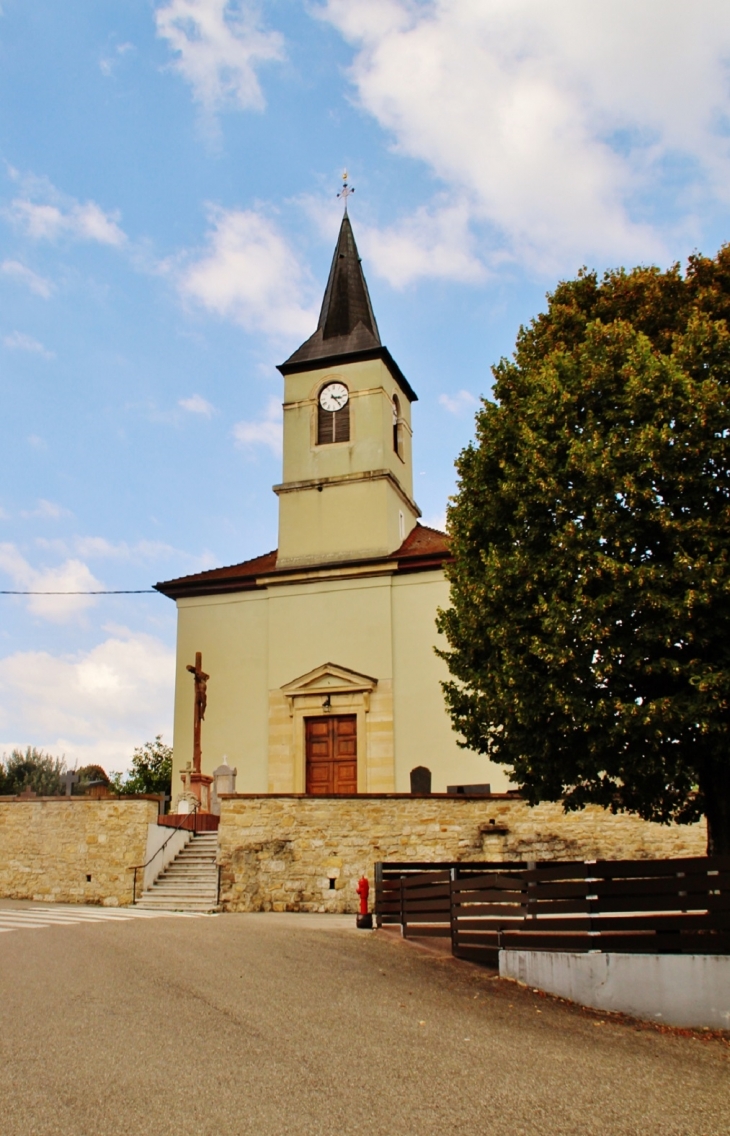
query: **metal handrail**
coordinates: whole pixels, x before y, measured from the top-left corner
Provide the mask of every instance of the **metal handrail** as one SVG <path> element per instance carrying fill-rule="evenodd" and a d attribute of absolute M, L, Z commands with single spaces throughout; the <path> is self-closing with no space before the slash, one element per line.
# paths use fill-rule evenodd
<path fill-rule="evenodd" d="M 145 869 L 166 846 L 175 833 L 186 828 L 186 819 L 191 815 L 189 812 L 185 814 L 181 814 L 184 818 L 179 825 L 173 826 L 170 834 L 154 853 L 144 864 L 131 866 L 128 870 L 134 871 L 133 882 L 133 898 L 132 905 L 136 905 L 136 887 L 137 871 Z M 197 815 L 201 808 L 200 803 L 196 803 L 193 807 L 192 811 L 193 817 L 193 828 L 188 831 L 192 831 L 193 835 L 197 835 Z"/>

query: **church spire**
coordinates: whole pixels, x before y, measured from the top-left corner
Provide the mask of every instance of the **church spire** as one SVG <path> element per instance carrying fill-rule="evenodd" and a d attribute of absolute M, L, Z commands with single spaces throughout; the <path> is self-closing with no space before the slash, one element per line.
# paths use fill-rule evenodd
<path fill-rule="evenodd" d="M 283 365 L 288 368 L 298 364 L 310 364 L 316 360 L 324 361 L 328 359 L 378 349 L 382 346 L 350 220 L 345 211 L 342 222 L 316 331 Z"/>

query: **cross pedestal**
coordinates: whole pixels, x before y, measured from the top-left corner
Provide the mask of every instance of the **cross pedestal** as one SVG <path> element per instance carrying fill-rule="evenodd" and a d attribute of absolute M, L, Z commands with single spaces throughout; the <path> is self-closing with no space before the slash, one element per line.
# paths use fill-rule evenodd
<path fill-rule="evenodd" d="M 213 781 L 213 777 L 194 771 L 189 774 L 190 784 L 190 790 L 199 802 L 201 811 L 206 813 L 210 811 L 210 787 Z"/>
<path fill-rule="evenodd" d="M 212 776 L 203 774 L 188 763 L 180 775 L 183 785 L 183 791 L 177 799 L 176 806 L 179 810 L 181 798 L 192 804 L 193 799 L 198 802 L 199 812 L 210 812 L 211 798 L 210 788 L 214 780 Z M 187 811 L 191 811 L 188 807 Z"/>

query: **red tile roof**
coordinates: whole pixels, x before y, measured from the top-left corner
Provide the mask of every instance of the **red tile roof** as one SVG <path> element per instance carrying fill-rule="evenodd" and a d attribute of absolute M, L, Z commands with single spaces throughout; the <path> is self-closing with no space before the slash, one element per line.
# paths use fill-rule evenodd
<path fill-rule="evenodd" d="M 250 590 L 260 587 L 256 580 L 262 576 L 279 575 L 284 577 L 288 574 L 302 572 L 302 566 L 277 568 L 277 551 L 275 550 L 255 558 L 233 565 L 209 570 L 155 584 L 157 590 L 174 599 L 197 595 L 209 595 Z M 423 571 L 440 567 L 449 556 L 448 538 L 446 534 L 418 523 L 401 546 L 389 556 L 365 561 L 347 561 L 341 563 L 349 565 L 398 561 L 397 572 Z M 331 562 L 319 565 L 307 565 L 306 569 L 313 570 L 335 567 Z"/>

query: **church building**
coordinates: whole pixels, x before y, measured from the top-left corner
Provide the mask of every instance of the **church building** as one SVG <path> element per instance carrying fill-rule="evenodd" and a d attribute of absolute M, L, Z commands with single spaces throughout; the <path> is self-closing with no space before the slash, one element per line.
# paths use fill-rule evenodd
<path fill-rule="evenodd" d="M 345 212 L 315 333 L 278 368 L 284 378 L 282 482 L 274 487 L 279 506 L 278 549 L 241 563 L 156 584 L 157 589 L 177 602 L 178 620 L 174 734 L 173 798 L 181 788 L 181 773 L 193 759 L 194 681 L 188 669 L 199 652 L 208 679 L 202 739 L 202 774 L 209 774 L 225 759 L 238 770 L 237 792 L 327 794 L 411 792 L 413 769 L 430 770 L 432 792 L 446 792 L 448 787 L 491 784 L 492 792 L 509 788 L 504 771 L 483 756 L 458 748 L 439 683 L 447 678 L 447 667 L 437 655 L 436 609 L 449 603 L 443 565 L 449 554 L 446 535 L 422 524 L 413 491 L 411 409 L 417 395 L 381 341 L 350 222 Z"/>

